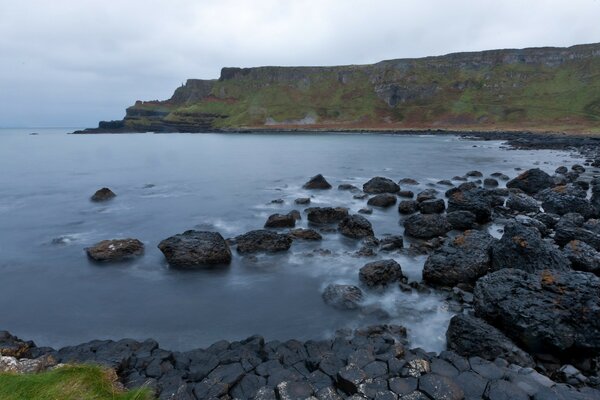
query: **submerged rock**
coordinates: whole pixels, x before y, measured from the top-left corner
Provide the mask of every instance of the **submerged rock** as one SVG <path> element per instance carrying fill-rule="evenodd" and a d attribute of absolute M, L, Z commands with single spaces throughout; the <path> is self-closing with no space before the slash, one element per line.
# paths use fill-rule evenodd
<path fill-rule="evenodd" d="M 418 238 L 425 239 L 429 239 L 440 236 L 443 236 L 452 229 L 445 216 L 438 214 L 416 214 L 406 219 L 403 224 L 405 229 L 406 234 Z"/>
<path fill-rule="evenodd" d="M 310 179 L 310 180 L 303 185 L 304 190 L 305 189 L 318 189 L 322 190 L 331 189 L 332 187 L 323 176 L 324 175 L 318 174 Z"/>
<path fill-rule="evenodd" d="M 189 230 L 184 233 L 172 236 L 160 242 L 158 247 L 165 257 L 170 266 L 178 268 L 189 269 L 200 267 L 219 265 L 226 265 L 231 262 L 232 256 L 230 249 L 227 243 L 219 233 L 214 232 Z"/>
<path fill-rule="evenodd" d="M 341 184 L 339 185 L 338 186 L 338 190 L 343 191 L 347 191 L 358 192 L 361 190 L 355 186 L 351 184 Z"/>
<path fill-rule="evenodd" d="M 443 213 L 445 210 L 445 203 L 443 199 L 430 199 L 432 200 L 427 200 L 420 202 L 418 206 L 421 213 L 426 214 Z"/>
<path fill-rule="evenodd" d="M 403 277 L 401 266 L 393 259 L 375 261 L 367 264 L 360 269 L 359 276 L 360 281 L 370 287 L 384 286 L 394 282 L 400 281 Z"/>
<path fill-rule="evenodd" d="M 418 193 L 416 199 L 419 203 L 429 200 L 434 200 L 439 192 L 435 189 L 427 189 Z"/>
<path fill-rule="evenodd" d="M 294 227 L 296 223 L 296 215 L 292 212 L 286 214 L 273 214 L 269 216 L 264 226 L 266 228 L 279 228 Z"/>
<path fill-rule="evenodd" d="M 394 235 L 390 236 L 387 236 L 381 239 L 379 242 L 380 249 L 383 251 L 392 251 L 402 249 L 404 245 L 404 241 L 402 236 L 398 235 Z"/>
<path fill-rule="evenodd" d="M 365 193 L 372 194 L 391 193 L 393 194 L 398 192 L 401 188 L 395 182 L 390 179 L 383 177 L 375 177 L 366 182 L 363 186 L 363 190 Z"/>
<path fill-rule="evenodd" d="M 325 289 L 322 296 L 325 303 L 334 307 L 341 309 L 356 309 L 360 307 L 360 303 L 363 297 L 361 289 L 355 286 L 351 285 L 330 284 Z"/>
<path fill-rule="evenodd" d="M 338 207 L 334 208 L 330 207 L 311 207 L 306 209 L 308 221 L 313 224 L 322 225 L 337 223 L 343 219 L 348 216 L 348 209 L 346 208 Z"/>
<path fill-rule="evenodd" d="M 116 195 L 111 189 L 105 187 L 100 189 L 94 193 L 91 198 L 91 201 L 96 202 L 100 202 L 107 201 L 112 199 L 117 196 Z"/>
<path fill-rule="evenodd" d="M 506 186 L 509 188 L 519 189 L 528 194 L 534 194 L 544 189 L 554 186 L 554 181 L 550 175 L 538 168 L 525 171 L 515 178 L 509 181 Z"/>
<path fill-rule="evenodd" d="M 88 256 L 95 261 L 102 262 L 117 262 L 136 257 L 142 255 L 144 251 L 144 244 L 136 239 L 129 238 L 125 239 L 105 240 L 85 249 Z"/>
<path fill-rule="evenodd" d="M 294 229 L 289 231 L 289 235 L 293 237 L 294 239 L 311 240 L 315 241 L 322 240 L 322 235 L 316 231 L 312 229 L 308 229 L 298 228 L 299 229 Z"/>
<path fill-rule="evenodd" d="M 423 272 L 423 278 L 426 282 L 441 286 L 453 287 L 460 283 L 469 284 L 473 284 L 477 279 L 486 274 L 491 270 L 491 263 L 490 250 L 495 240 L 492 236 L 485 232 L 470 230 L 452 240 L 447 241 L 441 248 L 437 249 L 429 256 L 424 265 Z"/>
<path fill-rule="evenodd" d="M 275 252 L 286 251 L 291 247 L 292 241 L 291 235 L 281 234 L 267 230 L 255 230 L 236 237 L 237 249 L 238 253 L 245 254 L 259 252 Z"/>
<path fill-rule="evenodd" d="M 372 206 L 384 208 L 390 207 L 396 204 L 397 200 L 397 196 L 392 194 L 387 193 L 383 193 L 374 196 L 368 200 L 367 204 Z"/>
<path fill-rule="evenodd" d="M 301 205 L 305 205 L 310 204 L 311 200 L 310 198 L 306 197 L 304 198 L 298 198 L 294 200 L 295 204 Z"/>
<path fill-rule="evenodd" d="M 371 223 L 364 217 L 360 215 L 356 214 L 354 215 L 348 216 L 341 220 L 338 226 L 340 233 L 345 236 L 356 239 L 363 238 L 374 235 Z"/>

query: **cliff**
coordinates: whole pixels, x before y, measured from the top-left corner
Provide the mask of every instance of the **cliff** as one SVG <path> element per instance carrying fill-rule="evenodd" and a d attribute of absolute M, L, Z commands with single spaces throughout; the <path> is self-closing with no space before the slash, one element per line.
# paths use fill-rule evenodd
<path fill-rule="evenodd" d="M 189 80 L 175 91 L 172 97 L 166 101 L 138 102 L 127 109 L 125 118 L 120 121 L 100 122 L 99 127 L 83 132 L 199 132 L 219 130 L 271 129 L 326 130 L 390 130 L 419 129 L 526 130 L 600 132 L 600 43 L 562 48 L 540 48 L 497 50 L 412 59 L 387 60 L 375 64 L 327 67 L 283 67 L 223 68 L 218 80 Z"/>

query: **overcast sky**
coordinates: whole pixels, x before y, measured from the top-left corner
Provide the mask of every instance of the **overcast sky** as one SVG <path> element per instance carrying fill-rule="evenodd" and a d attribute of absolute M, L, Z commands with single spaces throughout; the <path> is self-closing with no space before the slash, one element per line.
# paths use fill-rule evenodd
<path fill-rule="evenodd" d="M 137 100 L 168 99 L 175 88 L 188 78 L 217 78 L 222 66 L 301 65 L 330 65 L 371 63 L 386 59 L 438 55 L 460 51 L 541 46 L 567 46 L 584 43 L 600 42 L 600 0 L 329 0 L 119 0 L 82 0 L 28 1 L 0 0 L 0 127 L 40 127 L 47 126 L 84 127 L 96 126 L 98 120 L 122 119 L 125 108 Z"/>

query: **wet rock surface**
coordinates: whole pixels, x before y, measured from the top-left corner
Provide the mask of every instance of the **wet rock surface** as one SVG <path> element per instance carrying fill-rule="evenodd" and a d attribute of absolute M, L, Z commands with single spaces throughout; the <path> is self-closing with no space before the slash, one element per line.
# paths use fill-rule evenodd
<path fill-rule="evenodd" d="M 323 176 L 324 175 L 318 174 L 310 179 L 310 180 L 303 185 L 304 190 L 305 189 L 314 190 L 322 190 L 331 189 L 332 187 Z"/>
<path fill-rule="evenodd" d="M 509 188 L 519 189 L 528 194 L 534 194 L 544 189 L 554 186 L 554 181 L 550 175 L 538 168 L 525 171 L 515 178 L 507 182 L 506 186 Z"/>
<path fill-rule="evenodd" d="M 91 196 L 90 200 L 94 202 L 104 202 L 112 199 L 116 197 L 116 194 L 110 189 L 105 187 L 98 190 Z"/>
<path fill-rule="evenodd" d="M 360 303 L 363 297 L 361 289 L 355 286 L 351 285 L 330 284 L 325 289 L 322 296 L 325 302 L 326 303 L 334 307 L 342 309 L 356 309 L 360 307 Z"/>
<path fill-rule="evenodd" d="M 238 253 L 243 254 L 262 252 L 267 252 L 271 253 L 276 252 L 286 251 L 291 247 L 292 241 L 291 235 L 281 234 L 267 230 L 254 230 L 239 236 L 235 238 Z"/>
<path fill-rule="evenodd" d="M 306 209 L 307 214 L 307 218 L 310 223 L 318 225 L 323 225 L 337 223 L 343 219 L 348 216 L 348 208 L 338 207 L 335 208 L 331 207 L 311 207 Z"/>
<path fill-rule="evenodd" d="M 448 221 L 444 215 L 436 214 L 415 214 L 404 221 L 405 233 L 416 238 L 429 239 L 440 236 L 443 236 L 452 229 Z"/>
<path fill-rule="evenodd" d="M 369 287 L 379 287 L 388 285 L 395 282 L 400 281 L 403 277 L 401 266 L 394 259 L 389 259 L 385 260 L 375 261 L 367 264 L 360 269 L 359 276 L 360 281 Z"/>
<path fill-rule="evenodd" d="M 211 266 L 226 265 L 230 263 L 232 258 L 231 252 L 227 243 L 219 233 L 215 232 L 189 230 L 183 233 L 168 238 L 160 242 L 158 247 L 164 255 L 170 266 L 178 268 L 189 269 Z"/>
<path fill-rule="evenodd" d="M 363 238 L 374 235 L 371 223 L 364 217 L 360 215 L 356 214 L 354 215 L 348 216 L 341 220 L 338 226 L 338 229 L 342 235 L 352 238 L 357 239 Z"/>
<path fill-rule="evenodd" d="M 376 207 L 385 208 L 390 207 L 396 204 L 397 200 L 397 196 L 393 194 L 386 193 L 382 193 L 374 196 L 369 199 L 367 203 L 368 205 Z"/>
<path fill-rule="evenodd" d="M 370 194 L 374 194 L 389 193 L 394 194 L 400 191 L 400 187 L 395 182 L 388 178 L 382 177 L 375 177 L 366 182 L 363 186 L 363 192 Z"/>
<path fill-rule="evenodd" d="M 85 249 L 88 256 L 91 259 L 98 262 L 105 262 L 105 263 L 122 261 L 134 258 L 143 254 L 144 250 L 144 245 L 140 240 L 129 238 L 125 239 L 105 240 Z"/>

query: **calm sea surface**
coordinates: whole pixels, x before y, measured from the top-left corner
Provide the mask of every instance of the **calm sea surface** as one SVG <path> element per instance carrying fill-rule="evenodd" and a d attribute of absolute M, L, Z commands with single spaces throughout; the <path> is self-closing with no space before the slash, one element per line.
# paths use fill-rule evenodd
<path fill-rule="evenodd" d="M 215 230 L 228 238 L 262 226 L 270 214 L 295 209 L 294 198 L 312 196 L 312 206 L 345 206 L 355 212 L 366 205 L 366 200 L 354 200 L 351 193 L 335 190 L 340 182 L 360 186 L 373 176 L 386 176 L 396 180 L 409 176 L 421 182 L 420 187 L 404 187 L 416 192 L 435 182 L 476 169 L 486 174 L 502 172 L 515 177 L 515 167 L 527 168 L 536 165 L 550 173 L 560 164 L 576 162 L 568 153 L 545 151 L 508 151 L 498 142 L 468 141 L 454 137 L 374 134 L 181 134 L 67 135 L 65 129 L 0 129 L 0 328 L 44 345 L 63 346 L 98 338 L 156 338 L 164 348 L 181 349 L 204 347 L 220 339 L 237 340 L 257 333 L 274 340 L 324 338 L 338 329 L 390 322 L 408 326 L 412 345 L 435 351 L 444 349 L 446 325 L 451 317 L 443 298 L 437 295 L 406 294 L 396 290 L 367 294 L 366 302 L 374 309 L 384 310 L 390 317 L 375 313 L 343 312 L 324 305 L 320 294 L 328 283 L 358 284 L 358 269 L 371 259 L 353 257 L 359 243 L 329 232 L 320 243 L 294 243 L 289 253 L 245 258 L 235 254 L 231 266 L 225 270 L 185 272 L 170 269 L 156 246 L 162 239 L 189 229 Z M 100 265 L 89 262 L 83 249 L 101 240 L 134 236 L 146 244 L 146 255 L 128 264 Z M 401 219 L 395 207 L 368 215 L 377 236 L 402 233 Z M 411 280 L 420 280 L 424 258 L 393 254 Z M 319 193 L 302 190 L 302 184 L 318 172 L 325 175 L 335 189 Z M 105 185 L 119 195 L 107 204 L 90 203 L 89 196 Z M 284 199 L 284 204 L 269 204 L 273 199 Z M 331 250 L 326 255 L 316 249 Z"/>

